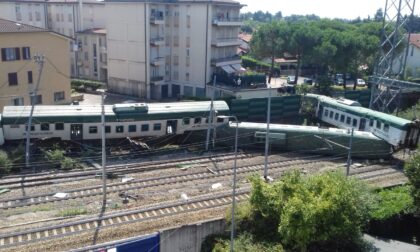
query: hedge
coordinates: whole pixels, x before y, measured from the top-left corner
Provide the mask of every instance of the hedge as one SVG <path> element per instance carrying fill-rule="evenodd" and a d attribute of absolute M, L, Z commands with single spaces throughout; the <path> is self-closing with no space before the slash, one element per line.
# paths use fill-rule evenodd
<path fill-rule="evenodd" d="M 71 88 L 76 90 L 77 91 L 85 91 L 87 87 L 94 91 L 101 87 L 105 87 L 105 83 L 96 81 L 80 79 L 72 79 L 71 82 Z"/>

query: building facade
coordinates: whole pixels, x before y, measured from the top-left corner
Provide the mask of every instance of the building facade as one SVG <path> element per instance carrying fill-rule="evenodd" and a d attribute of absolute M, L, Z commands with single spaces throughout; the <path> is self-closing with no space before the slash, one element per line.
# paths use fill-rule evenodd
<path fill-rule="evenodd" d="M 411 34 L 410 37 L 408 52 L 406 66 L 406 74 L 410 74 L 412 78 L 413 77 L 420 77 L 420 34 Z"/>
<path fill-rule="evenodd" d="M 107 24 L 108 66 L 108 90 L 118 93 L 138 96 L 143 98 L 160 99 L 169 97 L 190 96 L 206 97 L 206 84 L 211 82 L 212 74 L 216 68 L 236 68 L 240 67 L 241 60 L 236 54 L 240 41 L 238 37 L 239 29 L 242 23 L 239 17 L 240 3 L 232 1 L 189 1 L 177 0 L 173 1 L 165 0 L 151 2 L 140 0 L 131 1 L 119 0 L 106 0 Z"/>
<path fill-rule="evenodd" d="M 82 78 L 100 81 L 105 83 L 107 80 L 107 54 L 106 33 L 105 29 L 97 28 L 99 29 L 90 29 L 77 33 L 77 43 L 78 47 L 77 56 L 77 66 L 78 76 Z"/>
<path fill-rule="evenodd" d="M 13 105 L 31 105 L 30 93 L 34 91 L 39 77 L 40 81 L 36 97 L 31 100 L 36 104 L 65 104 L 71 102 L 70 76 L 69 44 L 70 38 L 61 35 L 44 29 L 19 23 L 12 21 L 0 19 L 0 52 L 1 56 L 0 67 L 0 112 L 4 106 Z M 40 65 L 33 60 L 34 56 L 38 54 L 44 56 L 42 71 L 40 77 L 39 74 Z"/>

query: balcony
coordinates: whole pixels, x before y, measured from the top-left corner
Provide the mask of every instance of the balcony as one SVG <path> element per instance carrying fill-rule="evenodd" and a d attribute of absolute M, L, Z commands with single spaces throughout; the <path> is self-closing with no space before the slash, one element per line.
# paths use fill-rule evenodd
<path fill-rule="evenodd" d="M 150 79 L 151 83 L 155 84 L 156 85 L 163 84 L 164 82 L 164 77 L 162 76 L 151 76 Z"/>
<path fill-rule="evenodd" d="M 241 26 L 242 24 L 242 19 L 240 18 L 230 18 L 218 17 L 213 19 L 212 24 L 216 26 Z"/>
<path fill-rule="evenodd" d="M 232 57 L 220 58 L 216 59 L 212 59 L 211 62 L 212 66 L 216 66 L 217 67 L 226 65 L 241 64 L 241 58 L 238 56 L 234 56 Z"/>
<path fill-rule="evenodd" d="M 165 58 L 163 57 L 158 57 L 151 60 L 151 65 L 156 66 L 161 66 L 165 64 Z"/>
<path fill-rule="evenodd" d="M 104 46 L 100 46 L 100 53 L 107 53 L 107 48 Z"/>
<path fill-rule="evenodd" d="M 218 47 L 233 46 L 238 46 L 242 43 L 241 42 L 238 38 L 220 38 L 212 41 L 212 46 Z"/>
<path fill-rule="evenodd" d="M 150 44 L 153 46 L 161 46 L 165 45 L 165 41 L 163 37 L 157 37 L 155 38 L 151 38 L 150 40 Z"/>
<path fill-rule="evenodd" d="M 165 23 L 163 15 L 163 12 L 162 15 L 152 15 L 150 18 L 150 23 L 156 25 L 163 25 Z"/>

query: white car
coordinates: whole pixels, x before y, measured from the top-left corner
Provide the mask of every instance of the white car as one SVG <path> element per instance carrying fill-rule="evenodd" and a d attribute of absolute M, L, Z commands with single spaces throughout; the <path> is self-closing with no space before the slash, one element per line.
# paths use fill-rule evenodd
<path fill-rule="evenodd" d="M 364 80 L 362 79 L 357 79 L 357 85 L 360 86 L 365 86 L 366 84 Z"/>

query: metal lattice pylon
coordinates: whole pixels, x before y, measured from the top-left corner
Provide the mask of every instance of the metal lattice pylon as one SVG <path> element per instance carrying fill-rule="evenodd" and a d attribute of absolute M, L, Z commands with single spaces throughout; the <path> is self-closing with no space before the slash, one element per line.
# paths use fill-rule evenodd
<path fill-rule="evenodd" d="M 376 81 L 372 84 L 370 108 L 380 111 L 390 113 L 395 107 L 398 111 L 399 106 L 400 96 L 402 92 L 402 87 L 396 82 L 404 75 L 406 62 L 409 46 L 408 47 L 410 36 L 408 32 L 404 29 L 412 16 L 414 11 L 415 4 L 415 0 L 386 0 L 383 22 L 382 37 L 382 41 L 380 47 L 380 53 L 375 70 Z M 385 77 L 387 80 L 387 85 L 383 81 Z M 389 79 L 393 80 L 390 85 Z"/>

